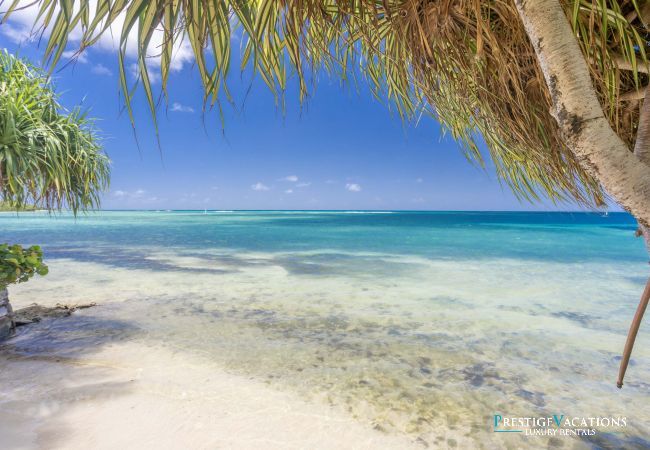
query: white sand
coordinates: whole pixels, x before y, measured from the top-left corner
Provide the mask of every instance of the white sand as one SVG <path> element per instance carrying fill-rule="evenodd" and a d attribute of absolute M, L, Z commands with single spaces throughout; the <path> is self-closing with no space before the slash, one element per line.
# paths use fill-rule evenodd
<path fill-rule="evenodd" d="M 287 393 L 276 391 L 263 383 L 227 373 L 208 361 L 163 349 L 154 349 L 135 343 L 108 346 L 90 356 L 72 360 L 39 356 L 3 358 L 0 362 L 0 409 L 3 415 L 0 424 L 1 449 L 61 448 L 70 449 L 200 449 L 204 448 L 263 449 L 409 448 L 415 445 L 407 438 L 379 432 L 325 406 L 310 404 Z"/>

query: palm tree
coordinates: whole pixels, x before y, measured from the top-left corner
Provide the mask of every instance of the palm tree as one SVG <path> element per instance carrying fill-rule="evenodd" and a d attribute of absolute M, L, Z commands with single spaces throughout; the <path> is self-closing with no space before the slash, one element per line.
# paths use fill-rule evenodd
<path fill-rule="evenodd" d="M 91 46 L 114 25 L 120 25 L 120 81 L 129 111 L 133 92 L 127 84 L 124 65 L 129 38 L 137 42 L 140 79 L 155 121 L 155 97 L 151 87 L 147 57 L 160 57 L 163 94 L 166 90 L 174 48 L 184 38 L 191 44 L 205 92 L 205 103 L 208 108 L 224 100 L 231 101 L 225 78 L 231 67 L 231 38 L 234 32 L 242 32 L 242 67 L 252 67 L 281 101 L 289 70 L 298 76 L 301 99 L 309 95 L 309 82 L 323 68 L 336 77 L 366 76 L 378 97 L 389 101 L 406 119 L 426 112 L 436 117 L 462 145 L 467 156 L 482 165 L 486 156 L 493 160 L 498 175 L 521 199 L 535 201 L 546 195 L 554 201 L 573 201 L 589 207 L 603 207 L 607 193 L 639 220 L 639 233 L 647 237 L 650 224 L 650 108 L 642 102 L 649 85 L 648 45 L 649 1 L 640 0 L 197 0 L 83 0 L 52 1 L 38 0 L 41 22 L 51 33 L 45 53 L 53 68 L 65 50 L 73 30 L 81 35 L 79 51 Z M 641 317 L 650 296 L 650 282 L 629 333 L 617 383 L 621 383 Z M 486 142 L 488 155 L 480 154 L 478 139 Z M 18 0 L 10 6 L 4 20 L 22 3 Z M 161 45 L 151 45 L 153 37 L 162 34 Z"/>
<path fill-rule="evenodd" d="M 76 212 L 99 206 L 99 193 L 107 188 L 109 180 L 109 160 L 102 150 L 92 122 L 77 108 L 67 113 L 59 103 L 52 85 L 44 72 L 4 51 L 0 53 L 0 198 L 4 205 L 19 210 L 26 206 L 44 208 L 49 210 L 67 208 Z M 12 312 L 8 303 L 7 284 L 26 281 L 36 273 L 44 275 L 48 268 L 42 264 L 42 251 L 36 246 L 23 250 L 20 246 L 1 244 L 0 249 L 0 309 L 5 308 L 5 312 Z"/>
<path fill-rule="evenodd" d="M 5 203 L 18 209 L 28 205 L 50 209 L 68 208 L 75 212 L 99 206 L 99 193 L 109 185 L 109 161 L 101 149 L 100 143 L 92 123 L 78 107 L 66 113 L 58 102 L 53 86 L 42 71 L 26 62 L 16 58 L 5 51 L 0 53 L 0 197 Z"/>

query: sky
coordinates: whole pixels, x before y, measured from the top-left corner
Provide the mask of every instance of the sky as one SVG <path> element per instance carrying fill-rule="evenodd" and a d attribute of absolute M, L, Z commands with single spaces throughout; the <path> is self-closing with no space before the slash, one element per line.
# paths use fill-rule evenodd
<path fill-rule="evenodd" d="M 158 116 L 161 146 L 157 144 L 150 114 L 143 93 L 137 92 L 134 104 L 136 136 L 120 99 L 115 43 L 107 36 L 68 65 L 61 64 L 53 77 L 62 102 L 67 108 L 80 104 L 96 119 L 105 150 L 113 163 L 110 190 L 102 195 L 102 209 L 300 209 L 439 210 L 577 210 L 575 205 L 553 205 L 549 200 L 534 204 L 522 203 L 499 183 L 490 166 L 484 169 L 469 163 L 454 140 L 445 134 L 434 118 L 424 117 L 417 123 L 406 123 L 385 104 L 374 99 L 362 81 L 357 87 L 345 86 L 323 74 L 305 103 L 298 101 L 297 82 L 288 82 L 285 110 L 280 109 L 261 79 L 239 73 L 236 53 L 233 73 L 228 78 L 235 105 L 224 104 L 224 128 L 217 111 L 203 111 L 201 80 L 192 63 L 191 50 L 183 43 L 177 46 L 169 82 L 169 104 L 160 104 Z M 46 40 L 39 42 L 30 33 L 34 12 L 27 10 L 0 27 L 0 47 L 39 64 L 42 60 Z M 75 49 L 73 36 L 70 51 L 65 54 L 63 62 L 69 61 Z M 133 64 L 134 49 L 129 48 L 127 65 Z M 160 90 L 160 81 L 155 81 L 154 89 Z"/>

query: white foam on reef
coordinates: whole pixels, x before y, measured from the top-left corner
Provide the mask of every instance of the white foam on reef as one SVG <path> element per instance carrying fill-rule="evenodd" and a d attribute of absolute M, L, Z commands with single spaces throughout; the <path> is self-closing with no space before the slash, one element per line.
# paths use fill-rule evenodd
<path fill-rule="evenodd" d="M 636 264 L 603 262 L 563 263 L 520 259 L 435 260 L 410 255 L 340 252 L 236 252 L 226 249 L 188 250 L 129 249 L 154 265 L 128 269 L 103 263 L 99 253 L 95 263 L 60 259 L 50 261 L 50 275 L 10 289 L 14 305 L 99 302 L 100 307 L 84 310 L 75 317 L 43 323 L 23 332 L 6 347 L 0 360 L 0 385 L 4 387 L 0 406 L 10 417 L 0 422 L 0 435 L 16 430 L 31 449 L 44 442 L 60 443 L 62 447 L 120 447 L 120 436 L 126 435 L 142 448 L 153 442 L 159 449 L 186 441 L 189 447 L 282 448 L 384 448 L 428 445 L 435 447 L 537 448 L 557 444 L 547 438 L 492 433 L 492 414 L 522 416 L 555 414 L 628 417 L 628 427 L 609 442 L 649 442 L 650 422 L 650 332 L 640 332 L 625 388 L 617 391 L 614 382 L 627 327 L 642 288 L 644 269 Z M 586 442 L 566 436 L 564 448 L 585 448 Z M 170 436 L 176 430 L 181 441 Z"/>

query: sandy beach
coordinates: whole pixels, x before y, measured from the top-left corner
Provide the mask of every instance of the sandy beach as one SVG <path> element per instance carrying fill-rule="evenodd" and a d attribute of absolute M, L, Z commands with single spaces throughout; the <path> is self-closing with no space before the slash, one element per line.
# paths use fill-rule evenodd
<path fill-rule="evenodd" d="M 349 416 L 322 405 L 315 405 L 251 379 L 227 373 L 214 364 L 176 352 L 163 351 L 136 344 L 119 344 L 84 357 L 70 358 L 42 355 L 3 358 L 0 362 L 0 383 L 3 387 L 0 403 L 4 417 L 0 424 L 0 434 L 3 438 L 2 448 L 10 449 L 178 449 L 182 448 L 205 449 L 225 448 L 256 449 L 408 448 L 417 447 L 409 438 L 388 435 L 351 420 Z"/>

